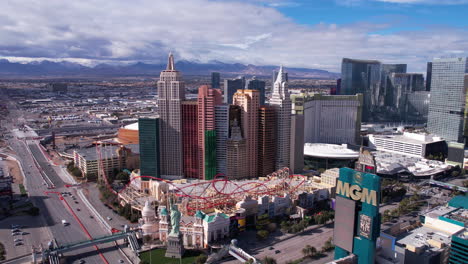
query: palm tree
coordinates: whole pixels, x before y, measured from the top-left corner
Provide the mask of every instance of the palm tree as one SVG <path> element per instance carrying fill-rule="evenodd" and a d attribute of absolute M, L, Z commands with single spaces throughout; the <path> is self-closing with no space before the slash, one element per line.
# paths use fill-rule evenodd
<path fill-rule="evenodd" d="M 313 257 L 318 253 L 316 248 L 315 247 L 311 247 L 310 250 L 310 256 Z"/>
<path fill-rule="evenodd" d="M 262 259 L 262 263 L 265 264 L 277 264 L 276 260 L 273 258 L 266 256 Z"/>
<path fill-rule="evenodd" d="M 302 250 L 302 252 L 304 256 L 304 257 L 308 257 L 310 254 L 310 249 L 313 248 L 309 245 L 306 245 Z"/>

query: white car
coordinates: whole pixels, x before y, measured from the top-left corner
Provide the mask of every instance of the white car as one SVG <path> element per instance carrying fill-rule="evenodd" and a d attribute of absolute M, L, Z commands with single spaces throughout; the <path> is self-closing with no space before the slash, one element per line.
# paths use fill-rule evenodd
<path fill-rule="evenodd" d="M 112 218 L 108 216 L 107 219 L 109 221 L 113 220 L 112 219 Z"/>

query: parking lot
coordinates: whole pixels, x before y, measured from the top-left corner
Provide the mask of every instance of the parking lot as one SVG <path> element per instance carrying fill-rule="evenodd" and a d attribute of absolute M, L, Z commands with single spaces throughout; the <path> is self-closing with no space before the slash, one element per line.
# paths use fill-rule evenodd
<path fill-rule="evenodd" d="M 10 217 L 0 221 L 0 232 L 1 242 L 4 244 L 6 252 L 6 258 L 9 259 L 32 253 L 32 247 L 34 247 L 38 250 L 41 244 L 45 249 L 48 243 L 52 238 L 48 229 L 45 225 L 41 223 L 42 221 L 40 216 L 33 217 L 29 216 L 16 216 L 14 217 Z M 12 235 L 12 225 L 16 225 L 20 226 L 19 230 Z"/>

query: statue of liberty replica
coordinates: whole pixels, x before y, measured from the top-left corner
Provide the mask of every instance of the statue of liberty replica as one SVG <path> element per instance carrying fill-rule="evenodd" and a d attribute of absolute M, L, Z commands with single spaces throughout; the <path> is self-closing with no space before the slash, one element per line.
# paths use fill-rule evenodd
<path fill-rule="evenodd" d="M 180 232 L 180 224 L 181 214 L 178 208 L 173 199 L 170 199 L 170 218 L 171 230 L 168 236 L 167 241 L 167 248 L 165 256 L 172 258 L 182 258 L 184 251 L 182 236 Z"/>

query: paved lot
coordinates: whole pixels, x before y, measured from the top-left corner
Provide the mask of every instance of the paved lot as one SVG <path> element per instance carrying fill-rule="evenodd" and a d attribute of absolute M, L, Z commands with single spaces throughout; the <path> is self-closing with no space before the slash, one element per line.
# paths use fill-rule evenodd
<path fill-rule="evenodd" d="M 32 253 L 32 246 L 38 247 L 42 244 L 45 248 L 48 242 L 52 239 L 51 233 L 49 231 L 47 227 L 41 225 L 40 222 L 41 222 L 40 217 L 22 216 L 17 216 L 13 217 L 10 217 L 0 221 L 0 233 L 1 241 L 4 245 L 6 250 L 6 258 L 9 259 L 14 257 Z M 26 232 L 28 234 L 16 236 L 12 236 L 11 227 L 12 224 L 17 225 L 21 225 L 25 227 L 20 229 L 22 232 Z M 14 239 L 21 239 L 23 244 L 24 245 L 15 246 Z"/>

